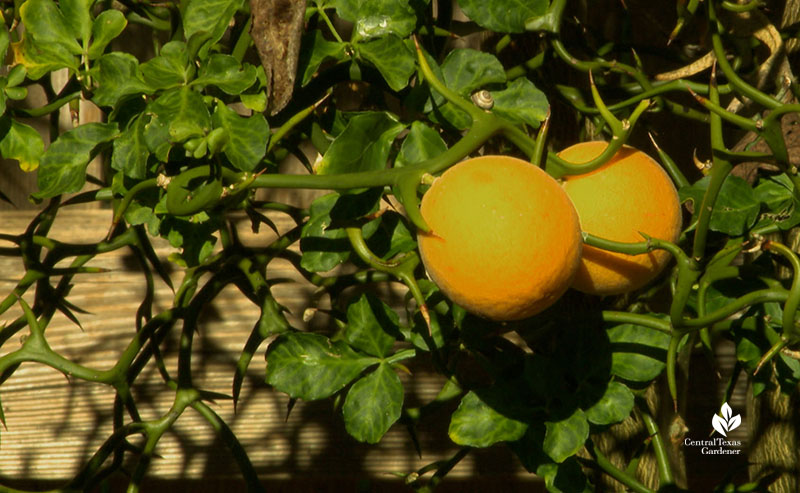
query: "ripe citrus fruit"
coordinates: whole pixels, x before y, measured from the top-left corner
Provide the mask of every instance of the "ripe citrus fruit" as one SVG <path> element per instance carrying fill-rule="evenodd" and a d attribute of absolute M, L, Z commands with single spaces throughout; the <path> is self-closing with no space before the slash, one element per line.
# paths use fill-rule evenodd
<path fill-rule="evenodd" d="M 494 320 L 516 320 L 532 316 L 554 303 L 568 288 L 579 264 L 582 242 L 577 213 L 559 183 L 539 168 L 519 159 L 503 156 L 484 156 L 463 161 L 450 168 L 435 180 L 422 199 L 421 212 L 432 231 L 418 236 L 421 257 L 430 277 L 451 300 L 474 314 Z"/>
<path fill-rule="evenodd" d="M 644 242 L 641 232 L 658 239 L 676 241 L 680 233 L 682 220 L 679 199 L 675 187 L 666 172 L 649 155 L 625 145 L 611 160 L 599 168 L 586 174 L 567 176 L 563 185 L 579 214 L 582 230 L 602 238 L 622 242 Z M 602 250 L 586 245 L 583 250 L 582 261 L 572 287 L 587 293 L 602 295 L 620 294 L 640 288 L 649 283 L 664 269 L 671 255 L 663 249 L 635 256 Z M 560 152 L 559 157 L 576 164 L 587 162 L 600 154 L 608 144 L 600 141 L 578 143 Z"/>

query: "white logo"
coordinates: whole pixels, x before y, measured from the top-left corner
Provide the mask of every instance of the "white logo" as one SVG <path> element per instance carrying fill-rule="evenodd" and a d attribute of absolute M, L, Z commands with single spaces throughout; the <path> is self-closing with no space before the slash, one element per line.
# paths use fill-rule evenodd
<path fill-rule="evenodd" d="M 726 401 L 721 408 L 721 416 L 716 414 L 712 418 L 712 427 L 723 436 L 727 438 L 727 433 L 737 428 L 741 425 L 741 416 L 738 414 L 733 417 L 733 411 Z"/>

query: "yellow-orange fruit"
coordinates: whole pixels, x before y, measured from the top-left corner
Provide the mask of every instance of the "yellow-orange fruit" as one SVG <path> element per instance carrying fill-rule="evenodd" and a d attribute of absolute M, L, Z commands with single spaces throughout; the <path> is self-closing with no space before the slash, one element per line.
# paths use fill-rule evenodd
<path fill-rule="evenodd" d="M 429 276 L 451 300 L 474 314 L 494 320 L 516 320 L 532 316 L 553 304 L 568 288 L 579 264 L 582 242 L 577 213 L 559 183 L 539 168 L 519 159 L 503 156 L 485 156 L 459 162 L 437 178 L 422 199 L 421 212 L 432 232 L 418 234 L 420 254 Z"/>
<path fill-rule="evenodd" d="M 649 155 L 625 145 L 609 162 L 589 173 L 566 177 L 563 186 L 578 211 L 582 230 L 598 237 L 621 242 L 644 242 L 641 232 L 658 239 L 676 241 L 680 234 L 682 219 L 678 194 L 668 174 Z M 611 252 L 584 245 L 581 265 L 572 287 L 587 293 L 602 295 L 620 294 L 643 287 L 659 275 L 670 259 L 670 254 L 662 249 L 636 256 Z M 576 144 L 560 152 L 559 157 L 576 164 L 587 162 L 601 154 L 607 146 L 606 142 L 594 141 Z"/>

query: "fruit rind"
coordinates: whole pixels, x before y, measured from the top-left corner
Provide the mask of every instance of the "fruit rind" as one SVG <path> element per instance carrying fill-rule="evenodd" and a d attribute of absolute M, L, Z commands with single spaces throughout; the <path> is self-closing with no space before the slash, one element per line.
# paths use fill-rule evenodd
<path fill-rule="evenodd" d="M 433 231 L 418 235 L 421 258 L 430 277 L 451 300 L 474 314 L 493 320 L 517 320 L 537 314 L 554 303 L 569 287 L 579 264 L 582 245 L 577 213 L 559 183 L 539 168 L 519 159 L 505 156 L 482 156 L 457 163 L 437 179 L 422 198 L 421 213 Z"/>
<path fill-rule="evenodd" d="M 579 214 L 582 230 L 605 239 L 629 243 L 644 242 L 643 233 L 653 238 L 674 242 L 679 238 L 682 222 L 679 197 L 675 187 L 668 175 L 659 164 L 645 153 L 625 145 L 614 157 L 598 169 L 582 175 L 565 176 L 563 187 L 572 200 Z M 574 289 L 594 295 L 616 295 L 640 289 L 654 280 L 665 268 L 672 256 L 662 249 L 635 256 L 612 252 L 589 246 L 583 248 L 583 260 L 573 283 Z M 574 163 L 587 162 L 600 154 L 608 144 L 602 141 L 591 141 L 574 145 L 560 152 L 559 157 Z"/>

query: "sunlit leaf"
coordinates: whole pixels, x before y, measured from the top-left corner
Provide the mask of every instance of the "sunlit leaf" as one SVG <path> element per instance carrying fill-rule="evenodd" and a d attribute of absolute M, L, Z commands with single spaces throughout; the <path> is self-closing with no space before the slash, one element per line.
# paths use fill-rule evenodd
<path fill-rule="evenodd" d="M 617 423 L 622 421 L 629 415 L 633 408 L 634 404 L 634 396 L 630 389 L 620 382 L 613 381 L 608 383 L 606 391 L 602 398 L 589 408 L 585 410 L 586 417 L 589 422 L 599 425 L 605 425 Z"/>
<path fill-rule="evenodd" d="M 233 16 L 243 4 L 243 0 L 190 0 L 183 14 L 182 20 L 184 35 L 187 40 L 198 34 L 209 37 L 210 43 L 214 43 L 220 40 L 228 27 Z"/>
<path fill-rule="evenodd" d="M 459 5 L 468 17 L 482 27 L 498 32 L 520 33 L 525 31 L 525 21 L 530 18 L 540 16 L 545 13 L 549 5 L 548 0 L 530 0 L 526 1 L 514 0 L 494 0 L 489 2 L 482 0 L 459 0 Z"/>
<path fill-rule="evenodd" d="M 95 63 L 92 73 L 98 85 L 93 96 L 93 102 L 100 106 L 115 106 L 121 102 L 124 97 L 139 94 L 150 94 L 156 90 L 145 82 L 137 59 L 128 53 L 113 52 L 101 56 Z"/>
<path fill-rule="evenodd" d="M 112 168 L 122 171 L 128 176 L 135 179 L 142 179 L 146 177 L 147 171 L 146 165 L 150 153 L 145 140 L 145 132 L 146 117 L 143 115 L 136 118 L 122 134 L 122 135 L 113 142 L 113 152 L 111 158 L 111 164 Z"/>
<path fill-rule="evenodd" d="M 410 3 L 405 0 L 333 0 L 329 3 L 336 8 L 339 16 L 354 23 L 354 32 L 361 38 L 368 38 L 384 36 L 388 34 L 394 34 L 400 37 L 407 37 L 416 26 L 416 15 Z"/>
<path fill-rule="evenodd" d="M 91 158 L 91 153 L 99 144 L 109 141 L 119 133 L 116 124 L 92 123 L 87 123 L 62 134 L 58 139 L 51 144 L 40 160 L 38 175 L 38 191 L 32 195 L 38 199 L 48 198 L 64 193 L 71 193 L 79 191 L 86 181 L 86 168 Z"/>
<path fill-rule="evenodd" d="M 349 434 L 360 441 L 374 444 L 379 442 L 388 429 L 400 418 L 404 397 L 402 383 L 391 366 L 382 362 L 375 371 L 360 379 L 354 384 L 347 393 L 342 410 L 346 428 Z"/>
<path fill-rule="evenodd" d="M 38 168 L 40 159 L 44 151 L 44 143 L 42 138 L 38 131 L 31 127 L 14 119 L 7 115 L 3 115 L 0 119 L 0 154 L 4 158 L 17 160 L 22 171 L 30 172 Z"/>
<path fill-rule="evenodd" d="M 342 133 L 333 141 L 320 162 L 316 166 L 314 171 L 318 174 L 333 174 L 382 169 L 386 167 L 392 143 L 397 136 L 406 127 L 394 116 L 385 112 L 370 112 L 353 116 Z"/>
<path fill-rule="evenodd" d="M 398 167 L 422 162 L 426 160 L 437 156 L 447 150 L 447 145 L 436 130 L 420 121 L 414 121 L 411 125 L 409 132 L 404 139 L 397 157 L 395 161 L 395 166 Z"/>
<path fill-rule="evenodd" d="M 184 86 L 164 93 L 149 106 L 149 110 L 155 115 L 153 119 L 163 121 L 168 127 L 169 138 L 171 142 L 180 142 L 189 138 L 203 135 L 211 129 L 211 117 L 201 95 L 189 88 Z"/>
<path fill-rule="evenodd" d="M 510 83 L 507 88 L 501 91 L 492 91 L 493 103 L 492 112 L 509 120 L 516 123 L 524 123 L 536 128 L 547 116 L 549 105 L 545 94 L 534 85 L 529 79 L 522 77 Z"/>
<path fill-rule="evenodd" d="M 212 117 L 212 122 L 215 128 L 222 128 L 227 131 L 228 139 L 223 149 L 225 155 L 234 167 L 243 171 L 251 171 L 256 168 L 265 154 L 269 133 L 268 124 L 262 114 L 255 114 L 249 117 L 242 116 L 223 104 L 218 104 Z"/>
<path fill-rule="evenodd" d="M 187 48 L 185 43 L 180 41 L 171 41 L 163 46 L 158 56 L 155 57 L 140 65 L 141 72 L 146 83 L 151 87 L 158 89 L 166 89 L 186 85 L 193 77 L 195 71 L 194 67 L 187 58 Z"/>
<path fill-rule="evenodd" d="M 400 38 L 394 35 L 390 35 L 367 42 L 358 44 L 359 54 L 377 68 L 392 90 L 399 91 L 406 87 L 409 79 L 416 69 L 415 58 Z"/>
<path fill-rule="evenodd" d="M 492 84 L 502 83 L 506 82 L 505 70 L 499 60 L 492 54 L 471 49 L 455 49 L 449 53 L 443 62 L 441 68 L 444 81 L 448 87 L 454 90 L 463 96 L 468 96 L 474 91 Z"/>
<path fill-rule="evenodd" d="M 344 339 L 354 348 L 373 356 L 380 357 L 385 357 L 389 355 L 396 339 L 399 335 L 399 317 L 390 307 L 374 296 L 363 293 L 355 302 L 350 304 L 347 310 L 347 320 L 348 324 L 344 332 Z"/>
<path fill-rule="evenodd" d="M 109 10 L 105 10 L 99 14 L 92 24 L 91 42 L 88 52 L 88 57 L 93 60 L 103 55 L 105 49 L 111 41 L 121 34 L 127 25 L 127 21 L 123 13 L 118 10 L 113 9 Z"/>
<path fill-rule="evenodd" d="M 191 84 L 194 85 L 212 85 L 217 87 L 227 94 L 236 95 L 252 86 L 257 80 L 256 69 L 253 65 L 247 64 L 243 66 L 233 57 L 229 55 L 217 54 L 213 54 L 202 67 L 198 76 Z"/>
<path fill-rule="evenodd" d="M 295 332 L 283 334 L 270 344 L 267 353 L 267 367 L 266 382 L 281 391 L 294 398 L 313 400 L 325 398 L 337 392 L 353 380 L 367 368 L 379 362 L 376 358 L 362 356 L 350 349 L 348 345 L 341 341 L 332 341 L 326 337 L 316 334 Z"/>
<path fill-rule="evenodd" d="M 739 176 L 729 175 L 725 180 L 714 204 L 709 227 L 711 230 L 732 236 L 741 236 L 754 224 L 758 216 L 760 205 L 754 193 L 753 188 Z M 691 199 L 694 204 L 695 218 L 701 207 L 703 196 L 710 180 L 710 176 L 706 176 L 690 186 L 681 188 L 679 194 L 682 200 Z"/>
<path fill-rule="evenodd" d="M 577 408 L 571 415 L 563 419 L 556 421 L 548 421 L 545 423 L 546 431 L 543 443 L 543 449 L 545 453 L 557 463 L 561 463 L 569 457 L 577 453 L 583 446 L 589 435 L 589 424 L 583 411 Z"/>
<path fill-rule="evenodd" d="M 491 406 L 475 392 L 470 391 L 462 399 L 456 411 L 452 414 L 448 432 L 450 437 L 456 444 L 474 447 L 487 447 L 502 441 L 514 441 L 520 439 L 526 431 L 528 424 L 504 415 L 499 411 Z M 505 395 L 502 400 L 514 398 Z M 493 392 L 491 389 L 485 392 Z"/>
<path fill-rule="evenodd" d="M 92 30 L 92 18 L 90 14 L 90 9 L 95 0 L 59 0 L 59 5 L 67 25 L 70 29 L 73 37 L 83 41 L 87 46 Z"/>

